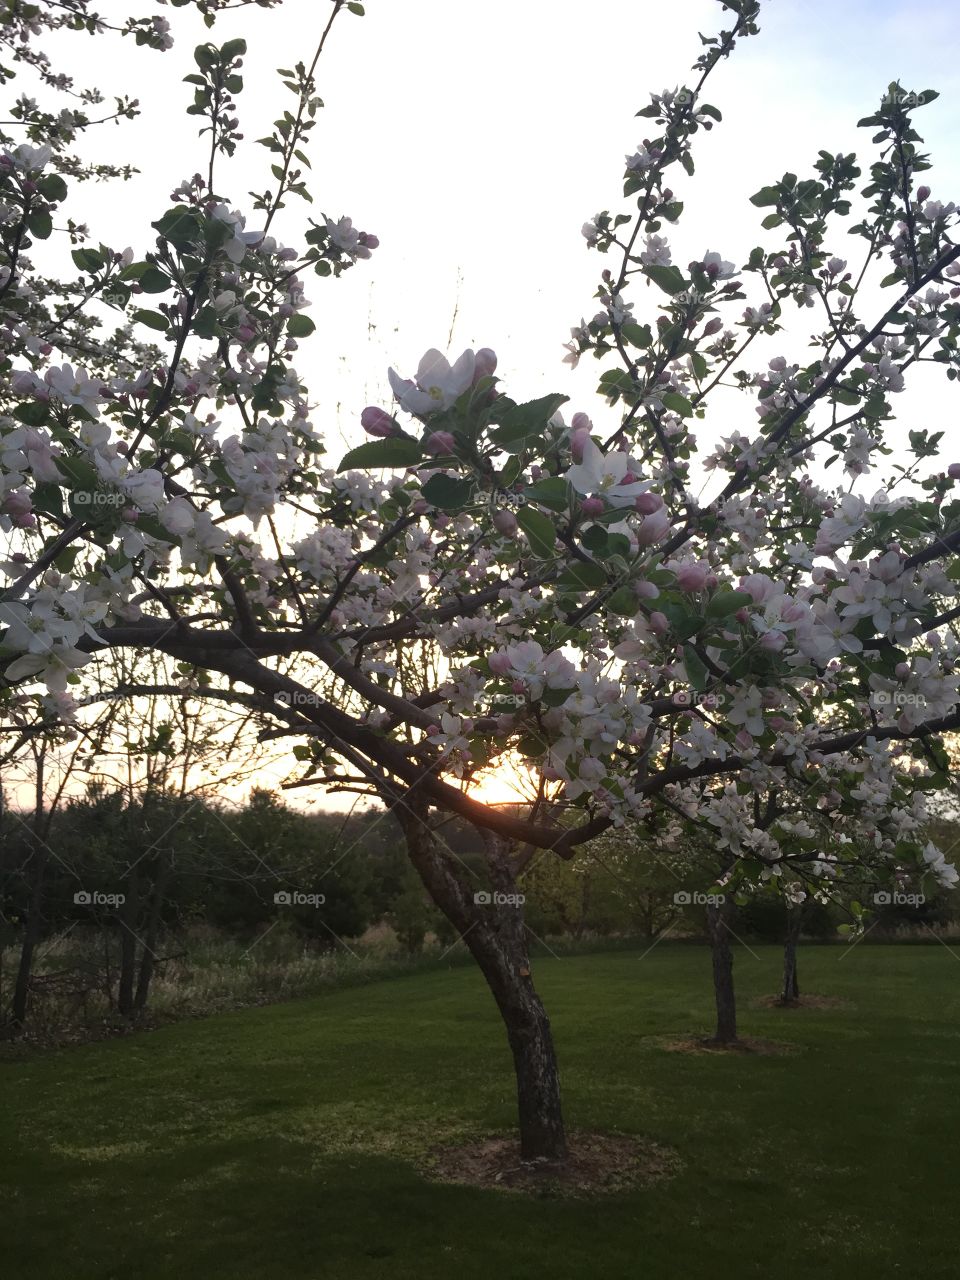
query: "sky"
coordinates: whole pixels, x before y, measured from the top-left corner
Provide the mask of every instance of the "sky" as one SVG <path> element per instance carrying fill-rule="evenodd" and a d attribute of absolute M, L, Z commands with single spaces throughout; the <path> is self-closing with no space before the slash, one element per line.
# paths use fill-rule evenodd
<path fill-rule="evenodd" d="M 378 251 L 339 280 L 305 279 L 317 332 L 303 344 L 298 363 L 317 405 L 313 418 L 334 459 L 360 439 L 359 414 L 368 403 L 389 405 L 388 364 L 409 376 L 426 348 L 494 347 L 504 388 L 518 401 L 561 390 L 600 424 L 615 420 L 595 393 L 599 368 L 590 357 L 574 372 L 561 362 L 570 328 L 598 309 L 593 297 L 605 259 L 588 250 L 579 228 L 601 208 L 621 209 L 623 160 L 655 126 L 633 117 L 653 93 L 682 84 L 700 50 L 698 31 L 713 33 L 732 21 L 715 0 L 678 0 L 660 5 L 629 0 L 492 0 L 468 6 L 443 0 L 368 0 L 366 17 L 339 16 L 318 69 L 318 92 L 325 102 L 310 142 L 312 207 L 294 200 L 273 228 L 280 240 L 299 245 L 307 216 L 348 216 L 381 239 Z M 741 263 L 755 244 L 775 245 L 748 196 L 786 171 L 808 172 L 820 149 L 855 151 L 870 163 L 870 131 L 855 127 L 895 78 L 911 90 L 938 89 L 942 97 L 916 117 L 936 164 L 930 181 L 935 199 L 960 199 L 960 68 L 960 6 L 935 0 L 770 0 L 762 6 L 760 35 L 744 42 L 711 76 L 704 98 L 721 109 L 724 123 L 696 139 L 696 177 L 672 183 L 688 207 L 670 238 L 679 265 L 712 250 Z M 205 165 L 206 142 L 197 137 L 198 118 L 185 116 L 194 44 L 243 36 L 249 41 L 239 111 L 244 138 L 235 161 L 222 164 L 217 188 L 257 226 L 248 192 L 268 185 L 270 154 L 253 142 L 293 100 L 274 70 L 309 58 L 330 12 L 330 0 L 286 0 L 279 9 L 227 12 L 210 33 L 192 10 L 149 9 L 142 0 L 137 11 L 168 15 L 176 43 L 168 54 L 135 47 L 131 39 L 62 33 L 50 47 L 55 63 L 106 93 L 138 96 L 143 113 L 135 122 L 90 130 L 83 147 L 90 159 L 134 163 L 143 171 L 131 181 L 74 188 L 71 215 L 90 224 L 94 240 L 141 254 L 153 243 L 148 224 L 168 207 L 171 190 Z M 901 426 L 951 425 L 941 383 L 924 376 Z M 814 312 L 790 315 L 791 336 L 774 338 L 770 352 L 801 360 Z M 719 425 L 753 432 L 756 420 L 750 401 L 726 402 Z M 111 21 L 127 15 L 134 0 L 102 0 L 99 9 Z M 844 257 L 848 242 L 841 234 L 834 249 Z"/>
<path fill-rule="evenodd" d="M 382 242 L 374 257 L 338 281 L 311 277 L 306 284 L 318 330 L 301 359 L 319 406 L 315 419 L 328 436 L 330 452 L 360 439 L 359 413 L 367 403 L 388 402 L 387 365 L 411 374 L 424 350 L 489 346 L 497 351 L 505 387 L 517 400 L 561 390 L 601 421 L 605 407 L 595 394 L 598 368 L 590 358 L 574 374 L 561 362 L 570 327 L 597 310 L 593 297 L 605 259 L 587 249 L 579 228 L 601 208 L 621 207 L 623 161 L 653 124 L 633 117 L 653 92 L 682 83 L 700 49 L 698 31 L 713 32 L 732 19 L 715 0 L 688 0 L 658 5 L 630 0 L 495 0 L 469 7 L 442 0 L 370 0 L 365 18 L 340 14 L 318 69 L 318 92 L 325 102 L 311 145 L 313 207 L 294 200 L 279 227 L 279 238 L 297 244 L 308 214 L 348 215 Z M 688 205 L 678 230 L 670 229 L 675 261 L 685 263 L 710 249 L 741 262 L 756 243 L 771 243 L 748 196 L 784 172 L 808 170 L 820 149 L 869 152 L 869 131 L 855 128 L 894 78 L 913 89 L 938 88 L 943 96 L 917 115 L 937 164 L 934 197 L 960 197 L 960 161 L 951 140 L 960 137 L 960 72 L 957 67 L 960 6 L 932 1 L 771 0 L 762 7 L 760 36 L 746 41 L 711 76 L 706 97 L 723 111 L 724 124 L 697 139 L 695 179 L 673 183 Z M 116 247 L 148 248 L 144 212 L 159 216 L 174 185 L 204 165 L 196 118 L 184 116 L 193 46 L 211 36 L 192 10 L 168 10 L 177 44 L 166 55 L 134 47 L 132 40 L 62 36 L 63 53 L 82 81 L 94 68 L 103 90 L 139 96 L 144 114 L 137 121 L 92 132 L 89 145 L 103 159 L 134 160 L 144 172 L 128 184 L 86 189 L 77 197 L 95 234 Z M 218 43 L 241 34 L 249 41 L 239 113 L 245 138 L 235 162 L 221 169 L 221 188 L 236 208 L 250 210 L 248 191 L 269 183 L 269 152 L 253 143 L 292 100 L 274 70 L 310 56 L 331 9 L 328 0 L 286 0 L 279 9 L 227 12 L 212 31 Z M 103 14 L 125 14 L 129 0 L 105 0 Z M 88 61 L 97 47 L 110 64 Z"/>

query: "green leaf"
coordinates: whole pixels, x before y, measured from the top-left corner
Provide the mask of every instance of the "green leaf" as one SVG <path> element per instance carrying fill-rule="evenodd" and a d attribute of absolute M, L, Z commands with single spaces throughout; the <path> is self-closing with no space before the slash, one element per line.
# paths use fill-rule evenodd
<path fill-rule="evenodd" d="M 160 313 L 150 310 L 138 309 L 134 311 L 132 318 L 134 322 L 142 323 L 148 327 L 157 331 L 166 331 L 169 323 L 166 317 Z"/>
<path fill-rule="evenodd" d="M 555 553 L 556 531 L 553 522 L 545 515 L 533 508 L 526 507 L 519 510 L 516 514 L 517 521 L 527 538 L 534 554 L 543 558 L 553 557 Z"/>
<path fill-rule="evenodd" d="M 51 235 L 53 227 L 51 215 L 45 211 L 37 211 L 29 214 L 26 219 L 26 225 L 30 235 L 36 239 L 45 240 Z"/>
<path fill-rule="evenodd" d="M 309 317 L 303 314 L 298 314 L 291 317 L 287 325 L 287 333 L 294 338 L 306 337 L 315 331 L 316 326 L 313 320 Z"/>
<path fill-rule="evenodd" d="M 538 502 L 554 510 L 561 512 L 567 510 L 569 487 L 567 481 L 560 477 L 550 477 L 527 487 L 524 491 L 524 497 Z"/>
<path fill-rule="evenodd" d="M 47 174 L 38 181 L 37 185 L 40 192 L 45 198 L 54 202 L 62 202 L 68 194 L 68 188 L 62 177 L 57 174 Z"/>
<path fill-rule="evenodd" d="M 565 568 L 558 581 L 558 586 L 564 589 L 570 589 L 578 591 L 594 590 L 602 586 L 606 581 L 606 574 L 600 565 L 579 561 L 572 561 Z"/>
<path fill-rule="evenodd" d="M 41 426 L 49 420 L 49 406 L 47 402 L 39 401 L 20 402 L 13 411 L 13 415 L 19 421 L 31 426 Z"/>
<path fill-rule="evenodd" d="M 713 595 L 707 604 L 706 612 L 709 617 L 718 618 L 723 618 L 752 603 L 752 598 L 747 592 L 736 590 L 720 590 Z"/>
<path fill-rule="evenodd" d="M 693 412 L 693 407 L 690 401 L 686 397 L 679 393 L 675 392 L 668 392 L 661 395 L 662 404 L 668 409 L 679 414 L 682 418 L 692 416 Z"/>
<path fill-rule="evenodd" d="M 139 278 L 138 282 L 143 291 L 150 294 L 154 294 L 164 292 L 170 289 L 172 282 L 165 274 L 154 267 L 150 266 Z"/>
<path fill-rule="evenodd" d="M 437 473 L 432 476 L 422 488 L 423 498 L 432 505 L 444 511 L 453 512 L 459 511 L 469 502 L 476 492 L 471 481 Z"/>
<path fill-rule="evenodd" d="M 637 596 L 633 588 L 625 585 L 616 591 L 607 599 L 606 607 L 609 611 L 622 616 L 632 616 L 637 613 L 638 603 Z"/>
<path fill-rule="evenodd" d="M 780 192 L 778 187 L 768 186 L 763 188 L 757 193 L 749 198 L 751 202 L 758 207 L 777 204 L 780 197 Z"/>
<path fill-rule="evenodd" d="M 490 432 L 491 438 L 509 452 L 519 452 L 524 446 L 524 441 L 529 437 L 543 434 L 550 419 L 569 398 L 563 395 L 550 395 L 530 402 L 512 405 L 504 411 L 499 421 L 499 428 Z"/>
<path fill-rule="evenodd" d="M 652 265 L 644 268 L 644 274 L 656 284 L 665 292 L 672 296 L 684 291 L 687 287 L 687 282 L 677 266 Z"/>
<path fill-rule="evenodd" d="M 642 348 L 649 347 L 652 343 L 652 333 L 649 325 L 643 325 L 633 322 L 624 322 L 621 327 L 621 332 L 625 340 L 635 347 Z"/>
<path fill-rule="evenodd" d="M 351 450 L 342 460 L 338 468 L 338 473 L 351 469 L 406 468 L 422 460 L 422 448 L 419 441 L 403 437 L 393 437 L 367 442 Z"/>
<path fill-rule="evenodd" d="M 79 270 L 90 273 L 97 272 L 104 264 L 103 259 L 97 251 L 89 248 L 79 248 L 72 251 L 71 256 Z"/>
<path fill-rule="evenodd" d="M 706 666 L 691 645 L 685 644 L 683 648 L 683 660 L 688 679 L 694 688 L 699 692 L 705 690 L 709 681 L 709 672 Z"/>

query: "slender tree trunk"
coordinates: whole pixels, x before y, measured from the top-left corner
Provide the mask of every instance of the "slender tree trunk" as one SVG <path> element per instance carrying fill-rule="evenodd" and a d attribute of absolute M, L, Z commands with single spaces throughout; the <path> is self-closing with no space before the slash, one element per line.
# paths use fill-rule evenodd
<path fill-rule="evenodd" d="M 431 896 L 462 937 L 482 971 L 504 1021 L 516 1072 L 521 1152 L 522 1159 L 563 1159 L 567 1152 L 561 1105 L 559 1076 L 549 1020 L 532 981 L 521 906 L 477 902 L 475 892 L 459 865 L 445 852 L 426 824 L 426 810 L 410 799 L 402 817 L 410 859 Z M 495 892 L 517 894 L 516 884 L 504 842 L 483 831 Z"/>
<path fill-rule="evenodd" d="M 716 1033 L 713 1042 L 719 1045 L 732 1045 L 738 1041 L 730 923 L 734 910 L 734 904 L 728 900 L 719 905 L 708 905 L 706 909 L 712 956 L 713 977 L 717 1018 Z"/>
<path fill-rule="evenodd" d="M 783 983 L 779 1001 L 782 1005 L 794 1003 L 800 998 L 797 967 L 797 952 L 802 926 L 803 910 L 802 906 L 788 908 L 784 948 Z"/>
<path fill-rule="evenodd" d="M 34 873 L 29 906 L 21 947 L 12 1000 L 11 1021 L 14 1028 L 18 1030 L 24 1026 L 28 1014 L 30 988 L 35 950 L 41 936 L 41 926 L 46 855 L 41 846 L 36 845 L 33 852 Z"/>
<path fill-rule="evenodd" d="M 137 927 L 139 889 L 137 873 L 134 869 L 127 880 L 128 891 L 117 915 L 120 928 L 120 969 L 118 989 L 118 1011 L 124 1017 L 132 1017 L 135 1012 L 134 998 L 137 964 Z"/>
<path fill-rule="evenodd" d="M 135 1013 L 140 1014 L 146 1006 L 149 994 L 149 990 L 156 964 L 156 952 L 159 941 L 160 924 L 167 883 L 169 864 L 165 856 L 161 854 L 153 889 L 145 932 L 133 1005 Z"/>

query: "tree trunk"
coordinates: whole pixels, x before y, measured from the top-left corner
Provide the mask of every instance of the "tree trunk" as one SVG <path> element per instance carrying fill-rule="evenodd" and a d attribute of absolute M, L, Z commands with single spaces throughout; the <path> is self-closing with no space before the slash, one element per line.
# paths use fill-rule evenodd
<path fill-rule="evenodd" d="M 708 905 L 706 909 L 712 956 L 713 977 L 717 1018 L 716 1033 L 712 1043 L 719 1045 L 731 1045 L 738 1043 L 735 994 L 733 974 L 733 955 L 730 943 L 731 933 L 729 923 L 734 911 L 733 902 L 726 901 L 719 905 Z"/>
<path fill-rule="evenodd" d="M 134 999 L 134 1010 L 138 1015 L 146 1007 L 150 985 L 156 965 L 156 952 L 159 941 L 160 926 L 170 866 L 168 856 L 160 853 L 153 889 Z"/>
<path fill-rule="evenodd" d="M 559 1075 L 549 1020 L 532 981 L 521 906 L 483 901 L 453 858 L 445 853 L 426 823 L 426 810 L 410 800 L 400 808 L 410 859 L 433 900 L 459 932 L 484 975 L 505 1024 L 516 1072 L 521 1159 L 562 1160 L 567 1152 L 561 1106 Z M 517 894 L 516 884 L 504 842 L 483 831 L 495 894 Z"/>
<path fill-rule="evenodd" d="M 799 988 L 797 968 L 797 949 L 801 932 L 803 911 L 801 906 L 788 908 L 784 948 L 783 982 L 779 1003 L 786 1005 L 797 1002 L 799 998 Z"/>
<path fill-rule="evenodd" d="M 43 903 L 43 892 L 46 858 L 44 850 L 38 844 L 33 851 L 34 867 L 34 876 L 31 892 L 30 903 L 21 946 L 18 968 L 13 993 L 11 1012 L 11 1022 L 14 1029 L 20 1030 L 26 1022 L 29 1004 L 29 996 L 34 954 L 41 935 L 41 915 Z"/>
<path fill-rule="evenodd" d="M 137 963 L 137 924 L 139 889 L 137 873 L 133 869 L 127 882 L 128 891 L 117 915 L 120 928 L 120 968 L 117 1005 L 119 1013 L 124 1017 L 131 1017 L 135 1014 L 134 997 Z"/>

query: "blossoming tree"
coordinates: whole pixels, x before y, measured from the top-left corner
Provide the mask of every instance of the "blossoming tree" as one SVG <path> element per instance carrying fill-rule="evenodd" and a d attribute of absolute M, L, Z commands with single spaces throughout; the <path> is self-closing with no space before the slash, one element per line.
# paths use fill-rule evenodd
<path fill-rule="evenodd" d="M 910 432 L 911 461 L 883 488 L 854 491 L 886 450 L 894 402 L 915 365 L 933 359 L 952 381 L 958 369 L 956 208 L 932 199 L 912 117 L 925 98 L 892 85 L 869 120 L 877 153 L 855 214 L 856 157 L 821 152 L 808 178 L 788 173 L 752 198 L 783 244 L 755 248 L 741 268 L 710 249 L 677 266 L 666 232 L 684 211 L 667 178 L 693 173 L 692 142 L 721 118 L 703 94 L 711 71 L 757 28 L 757 0 L 726 0 L 729 27 L 704 42 L 691 85 L 658 94 L 640 113 L 654 132 L 626 158 L 624 213 L 599 212 L 583 229 L 590 246 L 607 256 L 594 317 L 574 328 L 566 359 L 598 358 L 601 396 L 623 412 L 605 440 L 582 409 L 564 420 L 564 395 L 516 401 L 500 387 L 492 350 L 426 354 L 412 378 L 390 371 L 395 407 L 367 406 L 359 420 L 371 439 L 329 465 L 295 356 L 312 329 L 303 277 L 336 278 L 378 247 L 347 218 L 311 218 L 300 247 L 284 247 L 272 233 L 278 210 L 308 188 L 305 145 L 319 105 L 314 75 L 334 18 L 363 7 L 332 0 L 313 63 L 282 74 L 296 101 L 267 138 L 273 181 L 244 215 L 223 196 L 222 159 L 236 150 L 244 41 L 199 47 L 190 81 L 208 149 L 203 171 L 183 181 L 133 251 L 94 243 L 73 225 L 75 278 L 56 280 L 35 261 L 70 196 L 66 137 L 51 114 L 21 107 L 29 142 L 7 139 L 0 169 L 4 389 L 0 422 L 0 517 L 9 539 L 0 609 L 5 681 L 68 720 L 102 649 L 156 650 L 178 663 L 183 681 L 303 735 L 304 779 L 364 778 L 395 811 L 420 877 L 481 966 L 506 1023 L 518 1079 L 522 1154 L 557 1158 L 566 1150 L 550 1025 L 533 985 L 521 916 L 510 904 L 527 850 L 545 848 L 566 859 L 602 831 L 665 811 L 714 825 L 744 877 L 773 876 L 828 824 L 865 828 L 894 876 L 908 863 L 956 879 L 938 850 L 923 852 L 916 818 L 923 793 L 946 776 L 940 735 L 958 725 L 953 552 L 960 542 L 959 466 L 936 467 L 938 434 Z M 493 910 L 436 830 L 435 815 L 455 813 L 487 833 L 491 887 L 508 903 Z M 505 755 L 532 771 L 537 797 L 525 813 L 481 802 L 469 782 Z M 750 363 L 798 304 L 820 318 L 813 348 Z M 756 819 L 754 792 L 791 794 L 801 813 L 772 825 Z M 739 392 L 738 411 L 760 421 L 721 438 L 707 412 Z M 853 218 L 862 264 L 849 270 L 829 242 Z M 838 458 L 851 483 L 822 488 L 823 465 Z M 888 295 L 862 292 L 877 268 Z"/>

